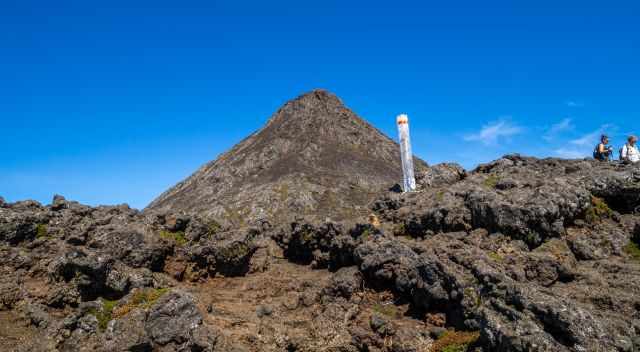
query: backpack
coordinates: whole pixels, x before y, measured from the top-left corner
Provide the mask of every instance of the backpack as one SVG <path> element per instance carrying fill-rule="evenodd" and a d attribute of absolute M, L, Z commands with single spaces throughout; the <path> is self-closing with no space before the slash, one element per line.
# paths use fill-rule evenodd
<path fill-rule="evenodd" d="M 600 144 L 597 144 L 594 149 L 593 152 L 593 158 L 599 160 L 603 161 L 608 159 L 608 155 L 605 153 L 600 153 L 598 149 Z"/>
<path fill-rule="evenodd" d="M 593 151 L 593 158 L 602 161 L 607 161 L 611 160 L 613 152 L 609 146 L 605 145 L 604 144 L 605 151 L 601 153 L 600 151 L 599 153 L 599 147 L 600 143 L 596 145 Z M 622 156 L 622 149 L 620 149 L 620 156 Z"/>

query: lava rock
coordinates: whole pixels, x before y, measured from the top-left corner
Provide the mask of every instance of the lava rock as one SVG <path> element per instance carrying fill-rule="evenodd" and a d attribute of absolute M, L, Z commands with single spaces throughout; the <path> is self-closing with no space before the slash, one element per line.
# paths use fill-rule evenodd
<path fill-rule="evenodd" d="M 152 351 L 152 341 L 145 328 L 147 317 L 147 313 L 139 309 L 135 309 L 124 316 L 120 318 L 112 320 L 108 325 L 105 335 L 105 346 L 108 351 Z"/>
<path fill-rule="evenodd" d="M 328 286 L 323 289 L 323 295 L 331 297 L 342 297 L 348 300 L 357 292 L 362 290 L 364 282 L 358 267 L 349 267 L 347 268 L 342 268 L 333 274 L 331 281 Z"/>
<path fill-rule="evenodd" d="M 189 341 L 192 337 L 192 332 L 199 326 L 203 324 L 202 316 L 196 306 L 194 297 L 188 293 L 176 290 L 173 290 L 163 295 L 154 305 L 149 312 L 145 325 L 145 329 L 155 344 L 164 345 L 171 343 L 181 344 Z"/>

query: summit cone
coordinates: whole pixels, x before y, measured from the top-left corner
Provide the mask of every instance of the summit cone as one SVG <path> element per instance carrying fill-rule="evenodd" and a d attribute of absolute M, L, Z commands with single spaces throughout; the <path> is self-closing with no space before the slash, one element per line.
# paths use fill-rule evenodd
<path fill-rule="evenodd" d="M 310 215 L 337 220 L 363 215 L 369 202 L 381 191 L 401 181 L 402 175 L 398 144 L 348 109 L 336 95 L 324 90 L 314 90 L 288 102 L 277 111 L 264 126 L 215 160 L 206 164 L 186 179 L 163 193 L 147 207 L 147 211 L 180 211 L 225 220 L 238 225 L 262 219 L 278 222 L 297 216 Z M 416 158 L 416 170 L 425 169 L 427 164 Z"/>

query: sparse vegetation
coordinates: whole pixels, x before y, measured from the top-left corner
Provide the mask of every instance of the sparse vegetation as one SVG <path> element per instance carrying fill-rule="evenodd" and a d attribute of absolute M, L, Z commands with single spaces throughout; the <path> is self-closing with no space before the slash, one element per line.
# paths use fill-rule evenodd
<path fill-rule="evenodd" d="M 500 178 L 497 176 L 493 174 L 490 174 L 483 182 L 484 186 L 494 189 L 499 181 L 500 181 Z"/>
<path fill-rule="evenodd" d="M 429 352 L 466 352 L 478 339 L 480 335 L 479 332 L 459 332 L 451 330 L 441 335 L 433 344 Z"/>
<path fill-rule="evenodd" d="M 398 308 L 395 305 L 391 304 L 375 304 L 373 307 L 373 311 L 382 315 L 384 315 L 390 317 L 398 318 L 402 315 Z"/>
<path fill-rule="evenodd" d="M 280 196 L 280 200 L 281 202 L 285 202 L 288 199 L 289 195 L 289 188 L 287 184 L 282 184 L 278 191 Z"/>
<path fill-rule="evenodd" d="M 239 226 L 245 225 L 246 223 L 244 217 L 240 214 L 247 209 L 243 208 L 239 209 L 224 207 L 224 208 L 226 215 L 226 219 L 232 223 L 233 224 Z"/>
<path fill-rule="evenodd" d="M 556 239 L 552 239 L 545 242 L 535 249 L 536 252 L 545 252 L 550 254 L 558 260 L 563 260 L 571 251 L 564 241 Z M 604 240 L 600 243 L 603 247 L 611 245 L 608 240 Z M 610 244 L 604 244 L 608 242 Z"/>
<path fill-rule="evenodd" d="M 465 298 L 469 298 L 475 302 L 475 306 L 478 307 L 482 304 L 482 298 L 476 291 L 473 287 L 468 287 L 464 289 L 464 292 Z"/>
<path fill-rule="evenodd" d="M 40 239 L 41 238 L 48 238 L 48 228 L 46 224 L 38 224 L 36 228 L 36 238 Z"/>
<path fill-rule="evenodd" d="M 301 232 L 300 237 L 300 239 L 304 242 L 310 242 L 314 239 L 314 235 L 313 232 L 307 229 L 305 229 Z"/>
<path fill-rule="evenodd" d="M 148 309 L 161 297 L 170 289 L 166 288 L 160 288 L 158 289 L 148 288 L 146 289 L 140 289 L 136 291 L 128 302 L 114 310 L 112 309 L 112 317 L 116 318 L 124 316 L 132 310 L 136 308 Z"/>
<path fill-rule="evenodd" d="M 89 309 L 89 313 L 95 316 L 98 321 L 98 326 L 101 331 L 106 330 L 108 324 L 111 320 L 115 318 L 113 315 L 114 307 L 118 304 L 118 300 L 112 300 L 102 299 L 102 310 L 93 309 Z"/>
<path fill-rule="evenodd" d="M 361 233 L 360 237 L 365 241 L 370 237 L 371 233 L 372 232 L 368 229 L 366 229 Z"/>
<path fill-rule="evenodd" d="M 444 191 L 439 191 L 436 193 L 436 197 L 435 197 L 437 201 L 442 201 L 444 198 L 444 193 L 445 195 Z"/>
<path fill-rule="evenodd" d="M 217 256 L 221 259 L 225 261 L 230 262 L 242 258 L 246 257 L 249 253 L 251 249 L 249 245 L 245 243 L 240 242 L 227 247 L 223 247 L 218 251 Z"/>
<path fill-rule="evenodd" d="M 504 257 L 498 253 L 493 251 L 492 251 L 487 254 L 492 260 L 496 262 L 500 262 L 504 261 Z"/>
<path fill-rule="evenodd" d="M 523 239 L 525 243 L 529 245 L 530 247 L 539 245 L 542 241 L 542 239 L 538 233 L 530 230 L 528 230 Z"/>
<path fill-rule="evenodd" d="M 211 237 L 212 237 L 218 233 L 222 228 L 222 227 L 217 221 L 213 220 L 212 220 L 207 223 L 208 232 L 208 236 Z"/>
<path fill-rule="evenodd" d="M 184 245 L 187 241 L 184 231 L 171 232 L 169 231 L 164 230 L 160 232 L 160 237 L 169 240 L 174 240 L 176 244 L 180 246 Z"/>
<path fill-rule="evenodd" d="M 406 227 L 404 223 L 399 223 L 394 227 L 394 231 L 393 232 L 395 236 L 406 236 Z"/>
<path fill-rule="evenodd" d="M 623 249 L 625 253 L 629 255 L 633 260 L 640 262 L 640 246 L 636 243 L 632 241 L 630 241 Z"/>
<path fill-rule="evenodd" d="M 586 210 L 585 217 L 586 222 L 591 224 L 595 224 L 601 222 L 605 218 L 611 218 L 613 215 L 613 211 L 609 207 L 604 200 L 598 197 L 591 196 L 591 206 Z"/>

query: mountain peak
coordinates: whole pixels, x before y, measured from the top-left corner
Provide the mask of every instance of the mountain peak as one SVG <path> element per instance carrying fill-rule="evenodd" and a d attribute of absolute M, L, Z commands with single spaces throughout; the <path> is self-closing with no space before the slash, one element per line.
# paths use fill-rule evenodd
<path fill-rule="evenodd" d="M 280 218 L 293 215 L 313 214 L 338 218 L 364 211 L 365 206 L 378 192 L 400 181 L 402 176 L 398 145 L 346 107 L 337 96 L 325 90 L 317 89 L 302 95 L 286 103 L 272 116 L 264 127 L 215 160 L 205 165 L 193 175 L 161 195 L 148 206 L 150 210 L 177 210 L 207 215 L 220 219 L 231 219 L 236 222 L 250 222 L 259 218 Z M 417 159 L 416 166 L 421 169 L 425 164 Z"/>
<path fill-rule="evenodd" d="M 314 89 L 295 98 L 285 103 L 271 118 L 267 126 L 274 122 L 278 122 L 283 123 L 287 120 L 293 119 L 299 122 L 307 122 L 311 120 L 319 120 L 329 122 L 327 118 L 336 116 L 341 112 L 345 113 L 349 111 L 345 106 L 341 99 L 329 91 L 324 89 Z M 355 118 L 355 114 L 350 114 Z"/>
<path fill-rule="evenodd" d="M 325 89 L 317 88 L 303 94 L 296 98 L 292 100 L 292 102 L 301 101 L 307 101 L 328 102 L 337 103 L 342 104 L 342 101 L 333 93 Z"/>

